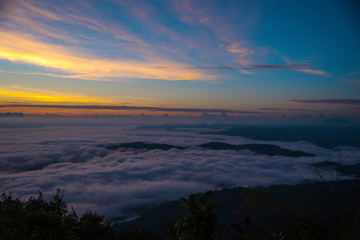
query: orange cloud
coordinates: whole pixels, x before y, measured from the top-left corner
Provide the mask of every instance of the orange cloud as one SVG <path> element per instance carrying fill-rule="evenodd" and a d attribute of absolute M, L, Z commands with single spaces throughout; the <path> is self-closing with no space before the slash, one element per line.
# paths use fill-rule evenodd
<path fill-rule="evenodd" d="M 90 4 L 82 3 L 82 10 L 65 4 L 60 7 L 50 2 L 39 2 L 19 0 L 4 3 L 3 22 L 4 29 L 0 34 L 0 58 L 12 61 L 19 61 L 64 71 L 63 77 L 68 77 L 92 80 L 107 80 L 118 77 L 127 78 L 144 78 L 168 80 L 195 80 L 208 81 L 215 78 L 200 71 L 177 71 L 162 69 L 153 69 L 154 65 L 170 64 L 174 66 L 183 66 L 185 65 L 169 59 L 165 59 L 146 42 L 130 33 L 117 24 L 110 22 L 105 22 L 99 17 L 96 9 Z M 74 49 L 49 43 L 49 38 L 61 43 L 68 42 L 78 45 L 85 42 L 94 42 L 111 46 L 118 51 L 132 52 L 140 56 L 145 60 L 119 59 L 106 59 L 90 54 L 81 48 Z M 97 32 L 102 35 L 106 35 L 111 38 L 95 39 L 91 36 L 69 32 L 64 28 L 59 27 L 57 23 L 63 23 Z M 93 13 L 91 17 L 87 15 L 88 11 Z M 125 41 L 127 45 L 121 45 Z"/>
<path fill-rule="evenodd" d="M 61 70 L 72 75 L 68 77 L 95 80 L 107 80 L 107 78 L 113 78 L 117 77 L 132 78 L 158 79 L 167 80 L 200 80 L 205 81 L 214 80 L 213 76 L 207 75 L 197 71 L 178 69 L 174 68 L 170 70 L 168 69 L 154 68 L 153 66 L 166 63 L 164 59 L 156 62 L 148 61 L 123 60 L 111 59 L 106 59 L 79 52 L 73 49 L 42 42 L 27 35 L 3 31 L 0 34 L 0 58 L 16 62 L 24 62 L 40 66 Z M 166 60 L 167 65 L 171 64 L 178 68 L 181 65 L 170 60 Z"/>

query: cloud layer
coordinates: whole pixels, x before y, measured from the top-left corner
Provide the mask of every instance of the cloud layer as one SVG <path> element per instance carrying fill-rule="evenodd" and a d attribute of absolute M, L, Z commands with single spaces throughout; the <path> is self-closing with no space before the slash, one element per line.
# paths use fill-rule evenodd
<path fill-rule="evenodd" d="M 212 141 L 220 141 L 232 144 L 261 143 L 261 142 L 238 137 L 233 137 L 197 134 L 196 129 L 189 131 L 172 131 L 135 129 L 122 126 L 103 127 L 100 125 L 92 127 L 62 126 L 53 127 L 0 129 L 0 143 L 2 147 L 0 153 L 1 162 L 0 167 L 0 191 L 11 191 L 17 196 L 24 197 L 35 194 L 40 190 L 49 196 L 54 194 L 56 188 L 61 188 L 65 194 L 66 200 L 80 212 L 85 211 L 90 208 L 111 217 L 122 216 L 133 216 L 139 209 L 168 200 L 173 200 L 191 193 L 230 186 L 284 183 L 294 183 L 302 180 L 297 173 L 304 171 L 306 164 L 313 163 L 315 159 L 308 157 L 301 157 L 297 158 L 287 157 L 254 155 L 250 152 L 224 151 L 207 150 L 200 148 L 143 151 L 144 150 L 107 150 L 106 146 L 127 142 L 140 141 L 151 143 L 160 143 L 173 144 L 179 146 L 193 146 Z M 320 156 L 327 156 L 330 151 L 305 142 L 292 143 L 280 142 L 270 142 L 281 147 L 296 150 L 303 150 Z M 344 150 L 344 155 L 349 156 L 346 161 L 353 162 L 358 161 L 358 149 L 349 148 Z"/>

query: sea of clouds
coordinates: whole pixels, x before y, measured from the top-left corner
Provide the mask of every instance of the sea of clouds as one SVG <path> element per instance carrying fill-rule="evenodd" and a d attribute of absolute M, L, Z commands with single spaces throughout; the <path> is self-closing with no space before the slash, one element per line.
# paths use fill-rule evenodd
<path fill-rule="evenodd" d="M 339 149 L 333 150 L 322 148 L 307 142 L 265 142 L 293 150 L 299 150 L 317 155 L 319 157 L 291 157 L 256 155 L 250 152 L 242 151 L 213 150 L 198 148 L 194 146 L 212 141 L 218 141 L 233 144 L 260 143 L 264 142 L 238 137 L 204 134 L 198 134 L 205 129 L 183 129 L 179 131 L 171 131 L 148 129 L 137 129 L 136 125 L 122 124 L 105 125 L 97 124 L 81 126 L 81 124 L 57 124 L 56 126 L 10 127 L 0 128 L 0 192 L 12 192 L 15 197 L 26 198 L 41 191 L 48 197 L 54 195 L 57 188 L 61 189 L 66 201 L 80 213 L 90 209 L 108 217 L 132 217 L 142 209 L 170 200 L 174 200 L 189 194 L 223 187 L 280 184 L 291 184 L 299 182 L 309 175 L 307 168 L 308 164 L 324 160 L 329 154 L 336 156 Z M 149 151 L 128 149 L 108 150 L 106 146 L 141 141 L 148 143 L 162 143 L 188 147 L 184 150 L 172 149 L 168 151 L 156 150 Z M 346 164 L 357 163 L 360 149 L 345 147 L 341 149 Z"/>

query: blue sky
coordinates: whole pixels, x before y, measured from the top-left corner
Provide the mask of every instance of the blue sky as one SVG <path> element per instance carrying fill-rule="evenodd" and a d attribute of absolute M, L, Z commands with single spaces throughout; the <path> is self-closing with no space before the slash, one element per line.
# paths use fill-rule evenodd
<path fill-rule="evenodd" d="M 273 116 L 307 114 L 315 115 L 322 113 L 331 117 L 343 117 L 360 118 L 360 31 L 359 4 L 355 1 L 135 1 L 28 1 L 14 0 L 1 3 L 0 12 L 0 112 L 55 113 L 70 115 L 93 114 L 139 114 L 200 115 L 202 110 L 194 113 L 193 109 L 202 109 L 206 112 L 220 113 L 224 112 L 235 115 L 260 115 Z M 137 107 L 125 111 L 121 106 Z M 107 106 L 118 106 L 112 110 Z"/>

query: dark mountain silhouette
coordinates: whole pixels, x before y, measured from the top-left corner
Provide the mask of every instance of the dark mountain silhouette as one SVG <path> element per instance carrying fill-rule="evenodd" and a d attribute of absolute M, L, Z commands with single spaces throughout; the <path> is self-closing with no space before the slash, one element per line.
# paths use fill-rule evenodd
<path fill-rule="evenodd" d="M 339 164 L 338 163 L 330 161 L 326 161 L 328 160 L 316 163 L 311 164 L 309 165 L 317 168 L 322 168 L 335 167 Z"/>
<path fill-rule="evenodd" d="M 311 142 L 319 146 L 327 148 L 334 148 L 338 146 L 349 146 L 360 147 L 360 142 L 358 138 L 360 134 L 360 126 L 355 124 L 343 125 L 330 125 L 325 124 L 321 125 L 285 126 L 277 126 L 279 125 L 269 126 L 263 125 L 257 126 L 240 126 L 221 131 L 213 132 L 206 132 L 202 134 L 213 134 L 231 136 L 240 136 L 252 139 L 267 141 L 284 141 L 288 142 L 305 141 Z"/>
<path fill-rule="evenodd" d="M 150 143 L 145 143 L 138 141 L 137 142 L 127 143 L 120 144 L 111 146 L 108 146 L 107 149 L 112 150 L 116 150 L 121 148 L 128 149 L 128 148 L 132 149 L 136 149 L 151 150 L 158 149 L 166 151 L 172 149 L 172 148 L 181 149 L 186 149 L 183 147 L 166 144 Z"/>
<path fill-rule="evenodd" d="M 136 127 L 139 129 L 160 129 L 166 131 L 182 131 L 186 129 L 211 129 L 214 131 L 203 132 L 199 134 L 211 134 L 233 136 L 240 136 L 252 139 L 267 141 L 284 141 L 288 142 L 305 141 L 310 142 L 322 147 L 329 148 L 334 148 L 338 146 L 351 146 L 360 147 L 360 141 L 358 141 L 358 137 L 360 134 L 360 127 L 359 123 L 349 121 L 345 119 L 328 119 L 321 122 L 307 125 L 265 125 L 267 124 L 257 125 L 231 124 L 198 124 L 194 125 L 182 124 L 175 124 L 151 125 Z"/>
<path fill-rule="evenodd" d="M 233 150 L 237 151 L 244 150 L 249 150 L 255 153 L 260 154 L 272 156 L 277 156 L 275 155 L 284 156 L 294 157 L 311 156 L 315 156 L 315 155 L 307 153 L 300 151 L 295 151 L 287 149 L 285 149 L 275 145 L 265 144 L 254 144 L 234 145 L 230 144 L 221 142 L 211 142 L 197 146 L 199 147 L 206 148 L 214 150 Z"/>
<path fill-rule="evenodd" d="M 0 117 L 24 117 L 26 116 L 22 113 L 18 113 L 14 112 L 15 113 L 8 112 L 6 113 L 0 113 Z"/>
<path fill-rule="evenodd" d="M 152 125 L 148 125 L 136 127 L 136 129 L 156 129 L 170 131 L 179 131 L 182 129 L 223 129 L 224 127 L 228 128 L 232 127 L 236 127 L 240 125 L 236 124 L 211 124 L 202 123 L 198 124 L 172 124 Z"/>
<path fill-rule="evenodd" d="M 341 174 L 347 176 L 354 176 L 354 175 L 358 177 L 359 179 L 360 177 L 360 163 L 356 164 L 350 165 L 344 165 L 340 170 Z"/>

